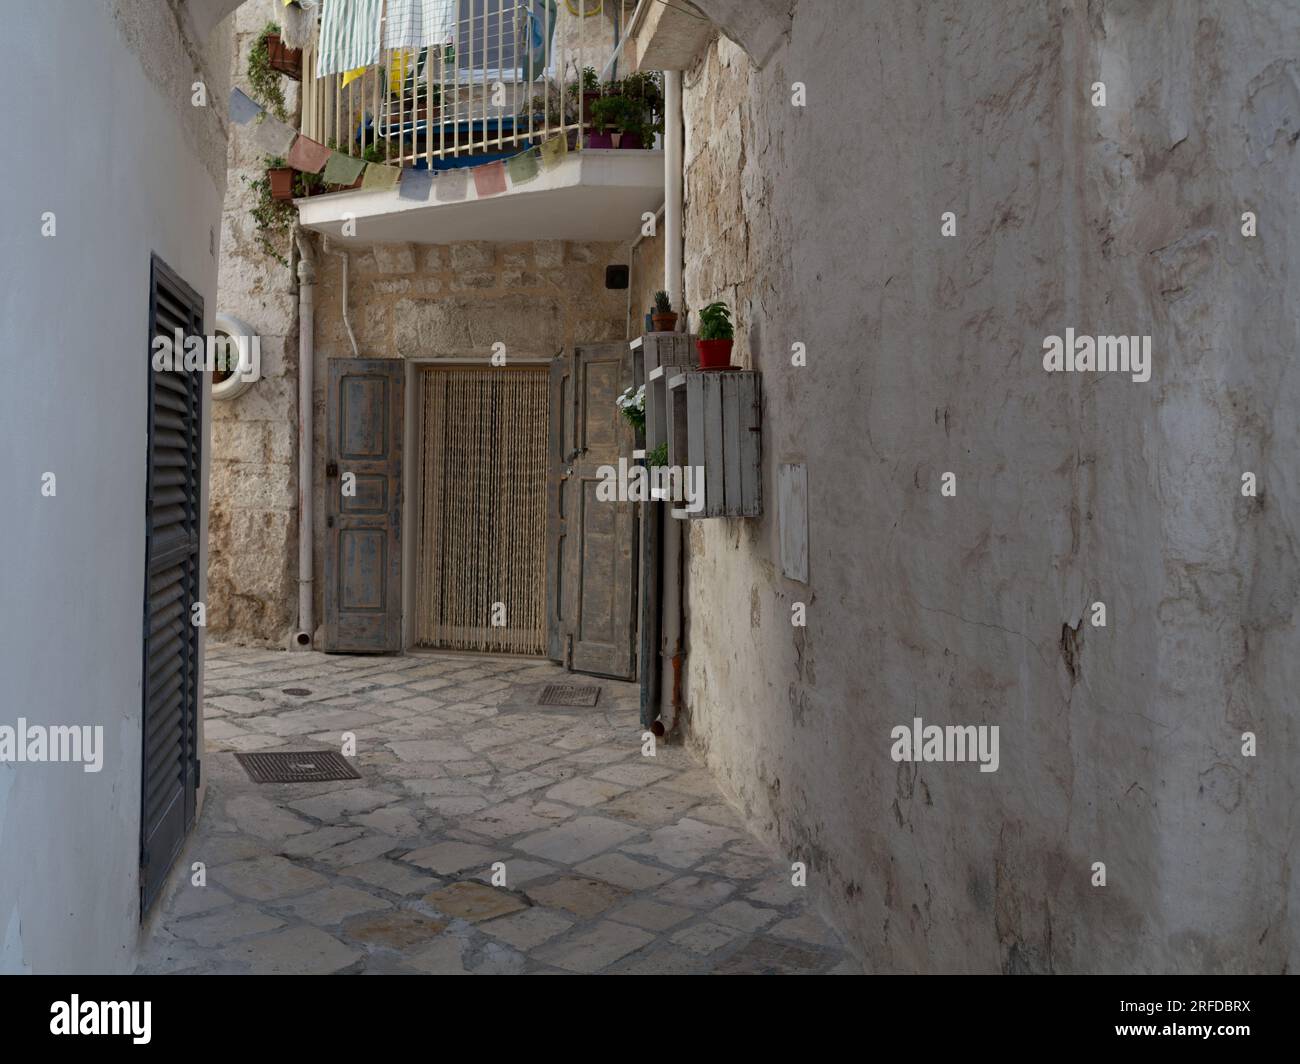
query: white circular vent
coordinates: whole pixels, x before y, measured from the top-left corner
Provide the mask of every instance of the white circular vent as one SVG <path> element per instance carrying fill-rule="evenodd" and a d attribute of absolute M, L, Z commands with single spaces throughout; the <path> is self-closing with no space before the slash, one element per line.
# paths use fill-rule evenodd
<path fill-rule="evenodd" d="M 214 400 L 228 400 L 236 398 L 249 389 L 260 377 L 260 339 L 253 328 L 241 320 L 227 314 L 217 313 L 215 323 L 215 335 L 233 341 L 239 352 L 238 366 L 233 372 L 213 371 L 212 396 Z"/>

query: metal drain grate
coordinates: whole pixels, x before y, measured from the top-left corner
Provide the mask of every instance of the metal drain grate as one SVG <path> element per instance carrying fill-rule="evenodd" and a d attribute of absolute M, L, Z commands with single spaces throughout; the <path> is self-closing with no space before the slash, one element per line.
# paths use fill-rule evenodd
<path fill-rule="evenodd" d="M 601 688 L 596 686 L 565 684 L 550 684 L 544 688 L 538 701 L 538 705 L 550 705 L 592 707 L 597 704 Z"/>
<path fill-rule="evenodd" d="M 297 752 L 272 752 L 238 753 L 235 756 L 253 781 L 259 783 L 292 783 L 358 779 L 362 778 L 342 755 L 333 751 L 312 750 Z"/>

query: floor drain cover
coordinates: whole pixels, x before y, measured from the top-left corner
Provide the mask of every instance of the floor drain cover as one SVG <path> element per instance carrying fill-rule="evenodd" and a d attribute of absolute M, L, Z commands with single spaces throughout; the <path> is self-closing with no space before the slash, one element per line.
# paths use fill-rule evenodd
<path fill-rule="evenodd" d="M 550 684 L 545 687 L 538 701 L 538 705 L 580 706 L 587 707 L 596 705 L 601 690 L 600 686 L 590 686 L 567 684 Z"/>
<path fill-rule="evenodd" d="M 239 753 L 235 755 L 252 780 L 258 783 L 292 783 L 358 779 L 362 778 L 342 755 L 336 752 L 314 750 L 299 752 L 271 752 Z"/>
<path fill-rule="evenodd" d="M 293 696 L 306 696 L 311 694 L 311 690 L 304 688 L 286 688 L 282 693 Z"/>

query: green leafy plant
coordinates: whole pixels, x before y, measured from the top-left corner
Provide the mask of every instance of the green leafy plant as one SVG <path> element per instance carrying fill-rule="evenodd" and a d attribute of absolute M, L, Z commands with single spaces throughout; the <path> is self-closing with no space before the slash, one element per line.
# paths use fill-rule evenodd
<path fill-rule="evenodd" d="M 250 212 L 254 222 L 257 243 L 264 253 L 287 268 L 289 264 L 286 253 L 288 238 L 298 214 L 292 202 L 273 199 L 270 180 L 265 171 L 285 166 L 284 158 L 267 156 L 263 173 L 256 179 L 245 177 L 244 181 L 256 195 L 256 200 Z"/>
<path fill-rule="evenodd" d="M 665 314 L 672 313 L 671 299 L 666 291 L 660 290 L 655 293 L 654 298 L 654 305 L 656 313 Z"/>
<path fill-rule="evenodd" d="M 287 119 L 286 105 L 281 82 L 281 75 L 270 66 L 269 53 L 267 42 L 268 37 L 280 34 L 279 27 L 272 23 L 268 23 L 259 35 L 250 52 L 247 71 L 254 98 L 263 103 L 282 121 Z"/>
<path fill-rule="evenodd" d="M 378 139 L 367 145 L 362 154 L 362 158 L 367 162 L 374 163 L 384 163 L 388 161 L 389 155 L 389 143 L 383 139 Z"/>
<path fill-rule="evenodd" d="M 699 340 L 725 340 L 734 339 L 734 329 L 731 317 L 731 311 L 724 302 L 714 301 L 700 311 L 700 325 Z"/>
<path fill-rule="evenodd" d="M 668 462 L 668 447 L 666 442 L 661 442 L 646 455 L 646 465 L 651 468 L 658 468 L 667 466 Z"/>

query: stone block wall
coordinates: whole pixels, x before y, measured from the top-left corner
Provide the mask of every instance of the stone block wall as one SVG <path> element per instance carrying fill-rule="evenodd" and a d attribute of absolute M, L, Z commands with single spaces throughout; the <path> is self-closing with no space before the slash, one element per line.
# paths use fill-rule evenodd
<path fill-rule="evenodd" d="M 252 141 L 253 126 L 232 125 L 220 250 L 218 310 L 244 321 L 261 337 L 261 380 L 239 398 L 212 403 L 208 611 L 209 631 L 219 638 L 245 643 L 284 646 L 295 625 L 297 606 L 296 541 L 297 533 L 296 421 L 297 411 L 297 290 L 293 271 L 264 253 L 258 245 L 251 213 L 255 200 L 247 182 L 262 176 L 264 154 Z M 243 3 L 234 16 L 233 83 L 251 93 L 246 74 L 249 52 L 265 24 L 277 16 L 273 0 Z M 297 82 L 281 79 L 290 115 L 297 107 Z M 286 241 L 280 252 L 288 260 L 291 251 Z"/>
<path fill-rule="evenodd" d="M 605 266 L 628 263 L 628 244 L 539 241 L 514 243 L 467 242 L 444 245 L 385 244 L 349 249 L 349 314 L 360 357 L 489 362 L 496 342 L 505 343 L 507 360 L 548 360 L 567 346 L 627 339 L 627 291 L 605 289 Z M 318 488 L 325 483 L 324 466 L 327 359 L 354 356 L 342 317 L 342 246 L 317 239 L 315 479 Z M 324 495 L 317 490 L 315 520 L 316 617 L 322 618 L 325 535 Z"/>

